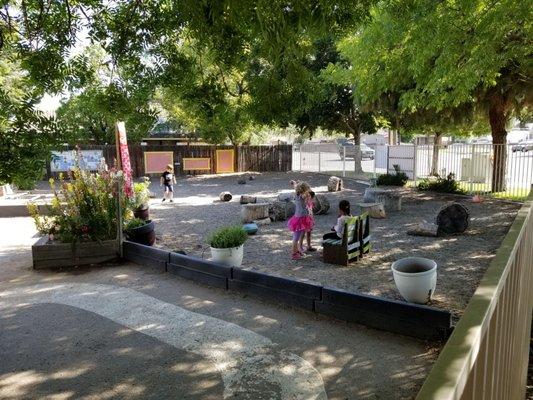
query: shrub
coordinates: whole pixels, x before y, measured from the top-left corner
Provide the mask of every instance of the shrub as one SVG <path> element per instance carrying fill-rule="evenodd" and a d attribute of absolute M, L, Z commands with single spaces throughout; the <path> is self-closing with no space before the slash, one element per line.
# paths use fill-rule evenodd
<path fill-rule="evenodd" d="M 463 194 L 466 192 L 460 188 L 459 183 L 455 179 L 454 173 L 450 173 L 446 178 L 437 177 L 437 179 L 431 179 L 427 178 L 423 179 L 418 183 L 417 188 L 420 191 L 431 191 L 444 193 Z"/>
<path fill-rule="evenodd" d="M 230 226 L 221 228 L 211 234 L 207 241 L 210 246 L 214 248 L 231 248 L 240 246 L 245 243 L 248 237 L 247 233 L 244 230 L 241 226 Z"/>
<path fill-rule="evenodd" d="M 61 242 L 76 242 L 84 240 L 90 240 L 97 241 L 114 239 L 116 235 L 117 223 L 117 206 L 118 188 L 122 188 L 122 176 L 112 171 L 96 174 L 77 169 L 70 173 L 71 180 L 67 181 L 60 175 L 59 185 L 51 178 L 50 184 L 54 194 L 51 204 L 49 216 L 40 216 L 35 205 L 28 206 L 31 215 L 34 219 L 37 227 L 41 233 L 53 233 Z M 132 211 L 127 208 L 128 200 L 123 197 L 123 205 L 122 210 L 125 216 Z"/>
<path fill-rule="evenodd" d="M 399 165 L 394 165 L 395 174 L 382 174 L 377 178 L 376 185 L 381 186 L 403 186 L 408 182 L 408 177 L 405 173 L 401 171 Z"/>

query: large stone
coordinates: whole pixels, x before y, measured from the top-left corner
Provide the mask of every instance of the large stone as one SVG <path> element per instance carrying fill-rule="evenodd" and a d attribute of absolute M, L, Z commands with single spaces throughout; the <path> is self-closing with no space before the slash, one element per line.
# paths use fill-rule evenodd
<path fill-rule="evenodd" d="M 313 214 L 316 215 L 320 215 L 327 214 L 330 208 L 330 204 L 329 201 L 326 196 L 320 194 L 316 194 L 313 200 Z"/>
<path fill-rule="evenodd" d="M 363 213 L 367 212 L 371 218 L 381 219 L 386 217 L 385 209 L 382 203 L 360 203 L 357 205 L 361 208 L 361 213 Z"/>
<path fill-rule="evenodd" d="M 295 204 L 290 201 L 275 201 L 269 204 L 269 215 L 272 221 L 284 221 L 293 216 L 295 212 Z"/>
<path fill-rule="evenodd" d="M 293 192 L 286 192 L 278 194 L 277 199 L 279 201 L 286 202 L 290 202 L 295 200 L 295 196 Z"/>
<path fill-rule="evenodd" d="M 376 195 L 378 194 L 382 194 L 387 192 L 386 190 L 373 187 L 370 187 L 366 188 L 364 193 L 363 202 L 368 203 L 373 203 L 377 201 L 376 199 Z"/>
<path fill-rule="evenodd" d="M 445 205 L 440 209 L 436 218 L 436 225 L 438 225 L 438 230 L 439 234 L 454 234 L 463 233 L 468 228 L 469 222 L 469 211 L 463 204 L 452 202 Z"/>

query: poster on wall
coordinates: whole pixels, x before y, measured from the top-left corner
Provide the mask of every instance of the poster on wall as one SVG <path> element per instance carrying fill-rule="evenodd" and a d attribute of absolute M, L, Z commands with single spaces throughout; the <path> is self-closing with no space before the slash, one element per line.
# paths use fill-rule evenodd
<path fill-rule="evenodd" d="M 223 150 L 216 150 L 216 173 L 230 173 L 234 172 L 234 159 L 235 155 L 233 149 L 227 149 Z"/>
<path fill-rule="evenodd" d="M 98 170 L 101 158 L 103 157 L 103 150 L 81 150 L 77 152 L 76 150 L 70 150 L 68 151 L 52 151 L 50 166 L 51 172 L 63 172 L 70 171 L 77 166 L 77 153 L 79 153 L 79 166 L 81 169 L 93 171 Z"/>
<path fill-rule="evenodd" d="M 164 172 L 168 164 L 174 165 L 173 156 L 173 151 L 148 151 L 144 153 L 144 158 L 145 174 L 160 174 Z"/>

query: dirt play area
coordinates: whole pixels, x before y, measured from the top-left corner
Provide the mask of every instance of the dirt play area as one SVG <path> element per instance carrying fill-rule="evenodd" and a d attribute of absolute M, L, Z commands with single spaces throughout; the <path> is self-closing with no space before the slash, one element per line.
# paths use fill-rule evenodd
<path fill-rule="evenodd" d="M 408 256 L 418 256 L 434 259 L 438 265 L 437 287 L 431 306 L 449 310 L 457 317 L 461 314 L 514 219 L 521 204 L 488 199 L 480 204 L 472 203 L 468 197 L 430 193 L 421 193 L 411 189 L 405 189 L 401 211 L 388 213 L 387 219 L 371 219 L 372 251 L 366 257 L 345 267 L 322 262 L 320 251 L 297 261 L 290 260 L 291 235 L 283 221 L 261 226 L 257 234 L 249 238 L 244 247 L 243 268 L 262 271 L 273 275 L 286 276 L 361 293 L 402 300 L 395 286 L 390 268 L 393 261 Z M 336 221 L 338 201 L 346 198 L 352 205 L 352 214 L 358 214 L 357 203 L 361 202 L 366 185 L 352 180 L 345 180 L 345 188 L 342 192 L 328 193 L 326 187 L 328 176 L 310 173 L 264 173 L 254 175 L 255 179 L 243 185 L 237 183 L 240 177 L 236 175 L 191 177 L 179 180 L 176 187 L 174 203 L 162 203 L 160 197 L 151 200 L 151 218 L 156 222 L 157 246 L 208 259 L 211 254 L 205 240 L 210 233 L 221 226 L 241 223 L 239 198 L 241 194 L 253 195 L 264 201 L 274 200 L 280 192 L 291 192 L 289 181 L 294 178 L 307 181 L 316 193 L 325 194 L 332 205 L 328 215 L 315 215 L 314 245 L 320 249 L 320 239 Z M 405 234 L 409 228 L 422 220 L 433 221 L 442 204 L 454 200 L 466 205 L 470 212 L 470 225 L 465 234 L 438 238 L 411 236 Z M 221 191 L 231 191 L 233 199 L 226 203 L 218 201 Z M 150 189 L 155 192 L 160 190 L 155 180 Z"/>

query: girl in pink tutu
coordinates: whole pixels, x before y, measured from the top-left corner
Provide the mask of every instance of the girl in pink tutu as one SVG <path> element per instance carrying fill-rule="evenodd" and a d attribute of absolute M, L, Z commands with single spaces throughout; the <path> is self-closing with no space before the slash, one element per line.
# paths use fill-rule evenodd
<path fill-rule="evenodd" d="M 317 249 L 312 246 L 311 241 L 312 229 L 306 230 L 305 235 L 302 235 L 299 244 L 300 253 L 315 252 Z M 309 195 L 306 199 L 306 206 L 309 212 L 309 214 L 313 220 L 313 227 L 314 225 L 314 217 L 313 213 L 314 199 L 315 195 L 314 191 L 310 190 Z M 307 246 L 304 250 L 303 244 L 304 238 L 307 240 Z"/>
<path fill-rule="evenodd" d="M 306 232 L 312 230 L 314 223 L 313 217 L 311 216 L 307 207 L 307 201 L 310 196 L 310 186 L 305 182 L 298 182 L 295 187 L 296 196 L 295 201 L 295 215 L 288 220 L 288 229 L 293 232 L 292 243 L 292 260 L 300 260 L 303 256 L 300 246 L 300 240 Z"/>

